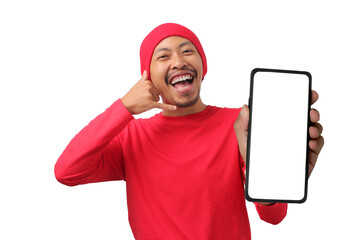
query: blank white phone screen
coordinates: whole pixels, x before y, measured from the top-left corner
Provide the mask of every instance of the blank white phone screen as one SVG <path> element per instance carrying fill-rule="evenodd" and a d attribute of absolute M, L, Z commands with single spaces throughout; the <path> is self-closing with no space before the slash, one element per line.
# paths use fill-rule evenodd
<path fill-rule="evenodd" d="M 248 195 L 254 199 L 265 199 L 288 200 L 298 201 L 304 198 L 305 190 L 306 168 L 307 130 L 309 99 L 309 77 L 304 74 L 298 74 L 271 72 L 256 72 L 253 79 L 252 106 L 251 137 L 250 142 Z"/>

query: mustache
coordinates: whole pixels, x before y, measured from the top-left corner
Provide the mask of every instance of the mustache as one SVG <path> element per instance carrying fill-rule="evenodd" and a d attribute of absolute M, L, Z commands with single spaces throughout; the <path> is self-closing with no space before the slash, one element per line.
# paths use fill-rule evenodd
<path fill-rule="evenodd" d="M 197 71 L 194 69 L 186 68 L 182 68 L 177 71 L 184 71 L 184 70 L 193 72 L 194 74 L 194 79 L 197 75 Z M 172 72 L 166 75 L 165 78 L 165 82 L 168 86 L 169 82 L 169 79 L 174 72 L 177 72 L 175 71 L 173 72 Z"/>

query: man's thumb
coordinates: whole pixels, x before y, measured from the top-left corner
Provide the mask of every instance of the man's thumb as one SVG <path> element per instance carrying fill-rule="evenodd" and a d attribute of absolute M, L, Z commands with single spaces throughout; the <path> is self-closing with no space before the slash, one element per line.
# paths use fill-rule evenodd
<path fill-rule="evenodd" d="M 248 134 L 249 114 L 249 109 L 247 105 L 244 105 L 241 110 L 239 115 L 235 122 L 234 127 L 239 147 L 240 153 L 244 160 L 246 160 L 247 142 Z"/>
<path fill-rule="evenodd" d="M 248 131 L 249 115 L 249 109 L 247 105 L 245 104 L 242 108 L 238 117 L 236 121 L 237 128 L 242 131 L 246 132 Z"/>

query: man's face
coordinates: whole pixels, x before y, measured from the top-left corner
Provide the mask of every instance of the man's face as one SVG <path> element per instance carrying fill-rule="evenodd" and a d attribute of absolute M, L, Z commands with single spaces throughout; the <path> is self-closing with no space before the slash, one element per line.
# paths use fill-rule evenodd
<path fill-rule="evenodd" d="M 195 46 L 188 39 L 177 36 L 171 36 L 161 41 L 155 48 L 151 61 L 150 69 L 151 79 L 156 88 L 158 89 L 164 103 L 172 104 L 181 107 L 188 107 L 196 104 L 199 100 L 200 91 L 203 73 L 203 69 L 202 60 Z"/>

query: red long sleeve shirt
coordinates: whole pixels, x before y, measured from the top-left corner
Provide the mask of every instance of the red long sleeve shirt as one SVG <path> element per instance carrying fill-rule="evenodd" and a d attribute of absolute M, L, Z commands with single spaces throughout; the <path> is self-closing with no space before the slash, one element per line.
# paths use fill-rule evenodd
<path fill-rule="evenodd" d="M 244 163 L 239 152 L 238 145 L 234 129 L 234 123 L 241 109 L 222 108 L 208 106 L 201 112 L 179 117 L 164 116 L 160 113 L 148 119 L 135 119 L 127 110 L 119 99 L 103 113 L 90 122 L 82 131 L 75 136 L 59 158 L 55 166 L 55 175 L 59 182 L 71 186 L 102 181 L 121 180 L 126 181 L 129 222 L 135 238 L 141 240 L 165 239 L 178 240 L 191 239 L 198 240 L 251 239 L 250 227 L 244 197 Z M 271 206 L 265 206 L 255 203 L 260 218 L 269 223 L 276 224 L 282 221 L 287 211 L 287 204 L 277 203 Z"/>

